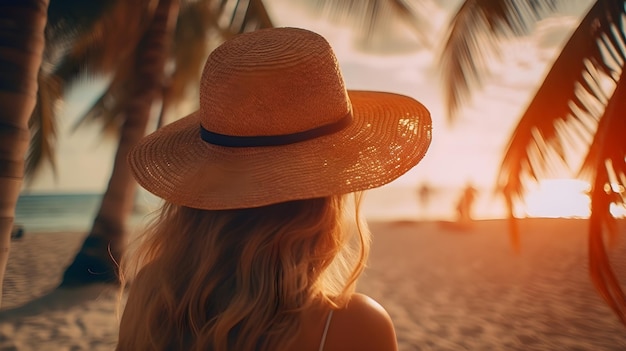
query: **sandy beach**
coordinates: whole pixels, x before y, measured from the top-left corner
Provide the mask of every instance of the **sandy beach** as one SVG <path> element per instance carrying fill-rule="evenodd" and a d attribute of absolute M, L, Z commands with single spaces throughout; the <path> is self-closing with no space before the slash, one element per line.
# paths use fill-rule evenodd
<path fill-rule="evenodd" d="M 369 266 L 359 283 L 359 290 L 377 299 L 390 313 L 396 326 L 400 350 L 626 350 L 626 330 L 595 292 L 588 275 L 586 220 L 528 219 L 521 221 L 522 249 L 520 255 L 512 252 L 504 220 L 478 221 L 469 230 L 457 230 L 451 226 L 436 222 L 375 222 L 370 224 L 374 237 Z M 4 285 L 3 307 L 0 311 L 0 350 L 112 350 L 116 343 L 118 290 L 112 287 L 99 286 L 70 290 L 55 289 L 65 268 L 82 242 L 84 233 L 27 233 L 23 238 L 14 241 Z M 612 260 L 621 281 L 626 281 L 626 244 L 623 240 L 611 249 Z M 620 221 L 620 234 L 626 234 L 626 222 Z"/>

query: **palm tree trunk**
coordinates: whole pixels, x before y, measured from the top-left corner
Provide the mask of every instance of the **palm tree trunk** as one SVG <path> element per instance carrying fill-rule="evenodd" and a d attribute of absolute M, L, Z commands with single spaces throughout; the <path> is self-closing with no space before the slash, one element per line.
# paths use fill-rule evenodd
<path fill-rule="evenodd" d="M 591 191 L 591 213 L 589 221 L 589 239 L 588 243 L 589 259 L 589 270 L 592 282 L 600 295 L 614 312 L 622 323 L 626 326 L 626 298 L 616 274 L 611 265 L 608 253 L 605 247 L 604 236 L 606 230 L 610 230 L 614 220 L 610 212 L 611 198 L 611 193 L 607 193 L 604 188 L 609 181 L 603 174 L 599 174 L 594 181 L 593 187 Z"/>
<path fill-rule="evenodd" d="M 24 172 L 24 162 L 30 136 L 28 122 L 35 106 L 38 86 L 37 79 L 42 60 L 45 41 L 44 33 L 47 17 L 48 0 L 9 0 L 0 2 L 0 67 L 4 68 L 0 72 L 0 302 L 1 304 L 2 284 L 9 255 L 10 241 L 18 195 L 21 189 Z"/>
<path fill-rule="evenodd" d="M 135 75 L 128 84 L 136 84 L 133 88 L 133 96 L 125 110 L 125 116 L 111 177 L 91 230 L 71 265 L 66 269 L 61 286 L 75 286 L 98 282 L 118 282 L 117 264 L 124 250 L 127 233 L 127 220 L 132 210 L 136 187 L 126 160 L 129 150 L 145 135 L 152 106 L 161 96 L 163 84 L 165 63 L 168 56 L 172 35 L 179 10 L 179 0 L 160 0 L 151 23 L 143 36 L 135 55 Z"/>

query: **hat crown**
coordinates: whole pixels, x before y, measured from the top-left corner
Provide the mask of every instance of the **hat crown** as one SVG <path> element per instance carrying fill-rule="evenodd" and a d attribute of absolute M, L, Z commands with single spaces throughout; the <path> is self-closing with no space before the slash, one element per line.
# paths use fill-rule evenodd
<path fill-rule="evenodd" d="M 236 136 L 268 136 L 298 133 L 336 122 L 350 113 L 351 107 L 343 79 L 339 70 L 337 60 L 328 42 L 318 34 L 306 30 L 293 28 L 273 28 L 242 34 L 226 42 L 211 53 L 204 67 L 200 89 L 200 120 L 203 127 L 214 133 Z"/>

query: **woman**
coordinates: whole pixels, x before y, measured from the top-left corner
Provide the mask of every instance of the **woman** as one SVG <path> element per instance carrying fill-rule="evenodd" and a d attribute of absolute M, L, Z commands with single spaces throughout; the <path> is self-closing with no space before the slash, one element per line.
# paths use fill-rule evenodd
<path fill-rule="evenodd" d="M 431 123 L 427 109 L 409 97 L 379 92 L 347 91 L 330 45 L 319 35 L 303 29 L 277 28 L 239 35 L 214 50 L 207 60 L 201 80 L 199 110 L 143 139 L 129 156 L 130 167 L 139 184 L 165 201 L 135 253 L 122 264 L 128 279 L 133 279 L 120 326 L 118 350 L 397 350 L 394 326 L 385 310 L 370 297 L 354 293 L 356 280 L 365 266 L 369 249 L 369 234 L 358 213 L 359 192 L 391 182 L 417 164 L 425 154 L 431 139 Z"/>

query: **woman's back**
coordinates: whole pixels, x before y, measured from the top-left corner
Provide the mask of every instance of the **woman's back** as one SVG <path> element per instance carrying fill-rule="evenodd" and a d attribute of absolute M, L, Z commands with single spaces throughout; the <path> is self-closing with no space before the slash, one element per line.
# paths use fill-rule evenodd
<path fill-rule="evenodd" d="M 307 311 L 303 312 L 301 331 L 288 351 L 348 351 L 352 350 L 365 351 L 397 351 L 397 344 L 396 337 L 392 322 L 388 314 L 381 305 L 371 298 L 362 294 L 354 294 L 346 307 L 338 310 L 332 310 L 327 307 L 314 307 Z"/>

